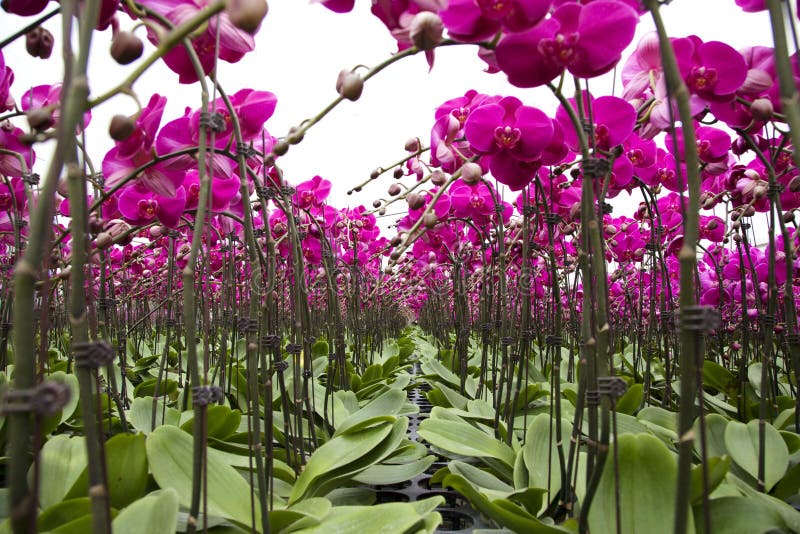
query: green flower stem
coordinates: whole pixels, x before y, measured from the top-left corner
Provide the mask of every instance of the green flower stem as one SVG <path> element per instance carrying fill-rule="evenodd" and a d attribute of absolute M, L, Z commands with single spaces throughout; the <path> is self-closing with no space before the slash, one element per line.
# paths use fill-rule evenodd
<path fill-rule="evenodd" d="M 254 452 L 261 514 L 262 532 L 270 532 L 267 502 L 268 497 L 263 452 L 264 445 L 261 440 L 261 419 L 259 406 L 258 333 L 248 330 L 247 337 L 247 345 L 248 383 L 251 401 L 250 416 L 252 422 L 251 447 Z M 247 246 L 247 256 L 250 272 L 249 316 L 252 321 L 259 317 L 262 298 L 263 276 L 258 252 L 258 244 L 255 238 L 252 207 L 249 201 L 250 194 L 248 186 L 246 154 L 239 149 L 237 156 L 240 181 L 240 194 L 243 200 L 243 207 L 245 242 Z M 216 78 L 215 85 L 228 111 L 237 145 L 242 147 L 243 141 L 239 119 L 229 98 Z"/>
<path fill-rule="evenodd" d="M 74 1 L 64 0 L 61 7 L 67 15 L 62 18 L 64 67 L 61 122 L 57 131 L 57 143 L 50 166 L 43 182 L 38 202 L 32 210 L 28 243 L 24 256 L 16 263 L 14 276 L 15 296 L 14 304 L 15 376 L 14 388 L 19 390 L 30 389 L 35 384 L 35 341 L 34 302 L 36 281 L 40 277 L 42 260 L 47 248 L 48 235 L 51 225 L 55 189 L 65 161 L 75 158 L 75 129 L 83 115 L 89 90 L 86 75 L 91 40 L 99 8 L 99 0 L 88 0 L 84 3 L 78 42 L 80 47 L 77 58 L 73 57 L 71 44 Z M 28 487 L 27 474 L 30 463 L 29 451 L 32 428 L 30 414 L 14 414 L 9 416 L 10 432 L 9 491 L 12 525 L 15 533 L 36 531 L 36 499 Z M 87 437 L 87 453 L 90 458 L 90 465 L 100 457 L 97 450 L 99 443 Z M 96 510 L 93 521 L 98 532 L 104 532 L 102 511 Z M 84 418 L 94 412 L 84 412 Z"/>
<path fill-rule="evenodd" d="M 800 167 L 800 149 L 798 149 L 797 136 L 800 136 L 800 104 L 798 100 L 798 92 L 794 76 L 794 71 L 791 64 L 786 32 L 781 5 L 785 3 L 780 0 L 766 0 L 766 5 L 768 9 L 771 23 L 774 45 L 775 65 L 778 77 L 781 99 L 782 109 L 790 129 L 790 135 L 793 139 L 794 149 L 792 153 L 795 166 Z"/>
<path fill-rule="evenodd" d="M 683 131 L 686 175 L 689 203 L 684 215 L 684 235 L 683 244 L 678 256 L 680 267 L 680 291 L 679 300 L 681 312 L 695 305 L 696 248 L 699 230 L 700 190 L 699 162 L 696 146 L 696 136 L 692 114 L 689 104 L 689 93 L 682 79 L 673 50 L 660 13 L 658 0 L 644 0 L 645 7 L 650 11 L 659 36 L 661 56 L 668 93 L 676 101 Z M 681 398 L 678 427 L 679 444 L 678 481 L 676 491 L 676 500 L 674 532 L 685 533 L 688 517 L 694 437 L 692 430 L 696 409 L 694 399 L 697 394 L 697 363 L 703 360 L 704 349 L 702 335 L 696 330 L 682 329 L 680 333 L 680 366 Z M 706 531 L 711 531 L 706 513 Z"/>

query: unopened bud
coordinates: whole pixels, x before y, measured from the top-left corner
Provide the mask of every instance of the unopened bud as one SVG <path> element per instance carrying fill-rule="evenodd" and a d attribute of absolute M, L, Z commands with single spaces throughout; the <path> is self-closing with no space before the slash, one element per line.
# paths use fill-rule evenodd
<path fill-rule="evenodd" d="M 42 131 L 47 129 L 52 126 L 54 122 L 51 110 L 47 108 L 37 108 L 26 111 L 26 118 L 29 125 L 33 130 Z"/>
<path fill-rule="evenodd" d="M 766 98 L 760 98 L 753 101 L 750 108 L 751 113 L 754 119 L 764 121 L 770 120 L 773 117 L 774 109 L 772 102 Z"/>
<path fill-rule="evenodd" d="M 409 30 L 409 36 L 414 45 L 421 50 L 431 50 L 441 43 L 443 34 L 443 24 L 441 18 L 434 12 L 424 11 L 417 14 L 412 21 Z"/>
<path fill-rule="evenodd" d="M 461 169 L 461 178 L 465 183 L 469 185 L 473 185 L 479 182 L 483 174 L 481 167 L 476 163 L 472 162 L 468 162 L 463 165 Z"/>
<path fill-rule="evenodd" d="M 435 170 L 431 175 L 431 181 L 434 185 L 438 186 L 442 186 L 446 183 L 447 179 L 446 175 L 440 170 Z"/>
<path fill-rule="evenodd" d="M 131 118 L 124 115 L 114 115 L 109 124 L 109 134 L 112 139 L 116 141 L 123 141 L 132 135 L 136 128 L 136 123 Z"/>
<path fill-rule="evenodd" d="M 402 168 L 400 167 L 398 167 L 393 171 L 393 175 L 395 179 L 399 179 L 403 177 L 404 173 Z"/>
<path fill-rule="evenodd" d="M 275 142 L 272 148 L 272 153 L 277 156 L 282 156 L 287 153 L 289 149 L 289 145 L 287 141 L 281 139 Z"/>
<path fill-rule="evenodd" d="M 38 57 L 42 59 L 47 59 L 51 55 L 54 43 L 53 35 L 46 29 L 40 26 L 38 26 L 26 34 L 26 51 L 33 57 Z"/>
<path fill-rule="evenodd" d="M 97 235 L 95 240 L 95 244 L 96 248 L 100 249 L 104 249 L 108 247 L 113 243 L 113 239 L 112 235 L 108 232 L 102 232 Z"/>
<path fill-rule="evenodd" d="M 788 211 L 783 214 L 783 219 L 784 223 L 790 224 L 794 222 L 794 211 Z"/>
<path fill-rule="evenodd" d="M 426 228 L 430 229 L 436 226 L 439 221 L 435 213 L 429 213 L 424 216 L 423 220 L 423 224 L 424 224 Z"/>
<path fill-rule="evenodd" d="M 378 209 L 376 208 L 380 208 L 381 204 L 381 201 L 379 200 L 374 200 L 372 206 L 373 204 L 373 208 Z"/>
<path fill-rule="evenodd" d="M 353 101 L 358 100 L 362 93 L 363 89 L 363 79 L 356 73 L 345 69 L 339 72 L 336 84 L 336 91 L 344 98 Z"/>
<path fill-rule="evenodd" d="M 795 193 L 800 192 L 800 175 L 797 175 L 799 176 L 795 176 L 789 183 L 788 186 L 788 190 L 791 192 Z"/>
<path fill-rule="evenodd" d="M 421 208 L 425 205 L 425 201 L 423 197 L 416 193 L 411 193 L 405 197 L 410 209 L 415 210 Z"/>
<path fill-rule="evenodd" d="M 119 31 L 113 38 L 110 49 L 110 53 L 113 59 L 118 63 L 122 65 L 126 65 L 138 59 L 143 54 L 143 41 L 130 32 L 124 31 Z"/>
<path fill-rule="evenodd" d="M 407 140 L 404 147 L 406 151 L 411 152 L 416 152 L 420 150 L 420 142 L 419 138 L 412 138 Z"/>
<path fill-rule="evenodd" d="M 238 28 L 250 34 L 254 34 L 259 30 L 261 23 L 267 14 L 268 10 L 268 6 L 266 0 L 230 0 L 228 5 L 227 12 L 232 23 Z"/>
<path fill-rule="evenodd" d="M 388 194 L 391 196 L 396 196 L 401 193 L 401 188 L 399 184 L 394 183 L 393 185 L 392 183 L 388 189 Z"/>

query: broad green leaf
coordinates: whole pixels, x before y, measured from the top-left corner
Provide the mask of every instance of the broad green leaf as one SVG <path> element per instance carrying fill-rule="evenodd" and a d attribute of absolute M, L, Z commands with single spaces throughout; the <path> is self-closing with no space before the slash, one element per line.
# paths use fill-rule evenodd
<path fill-rule="evenodd" d="M 592 532 L 615 532 L 656 534 L 673 532 L 677 477 L 677 461 L 665 444 L 656 437 L 646 434 L 632 435 L 623 433 L 608 453 L 596 494 L 589 513 L 589 527 Z M 691 514 L 687 531 L 693 531 Z M 621 525 L 617 526 L 617 510 L 619 510 Z M 619 473 L 618 487 L 615 479 L 615 472 Z M 621 502 L 616 502 L 618 489 Z M 614 466 L 615 458 L 620 462 Z"/>
<path fill-rule="evenodd" d="M 242 415 L 239 410 L 232 410 L 228 406 L 220 405 L 212 405 L 207 407 L 206 412 L 206 427 L 208 436 L 223 440 L 238 430 Z M 191 434 L 193 432 L 194 420 L 194 416 L 181 425 L 181 429 Z"/>
<path fill-rule="evenodd" d="M 72 374 L 68 374 L 62 371 L 58 371 L 51 374 L 48 378 L 54 381 L 67 385 L 70 391 L 70 397 L 68 402 L 62 409 L 60 422 L 62 423 L 67 421 L 74 415 L 79 403 L 79 389 L 78 380 L 76 376 Z"/>
<path fill-rule="evenodd" d="M 706 468 L 708 472 L 708 480 L 709 486 L 708 491 L 709 495 L 714 491 L 725 478 L 729 469 L 731 464 L 731 458 L 726 455 L 722 457 L 712 457 L 707 459 L 706 464 Z M 692 467 L 690 489 L 690 503 L 694 504 L 698 502 L 702 499 L 703 491 L 703 465 L 696 465 Z"/>
<path fill-rule="evenodd" d="M 309 485 L 304 496 L 324 496 L 335 489 L 351 482 L 354 477 L 368 468 L 384 459 L 397 449 L 401 442 L 407 440 L 408 418 L 400 417 L 391 427 L 391 433 L 375 447 L 367 451 L 356 460 L 329 471 L 318 477 Z"/>
<path fill-rule="evenodd" d="M 122 510 L 112 523 L 112 529 L 115 534 L 136 534 L 145 532 L 149 534 L 172 534 L 176 531 L 179 507 L 179 499 L 175 490 L 169 488 L 162 490 L 155 491 L 138 500 Z"/>
<path fill-rule="evenodd" d="M 354 481 L 364 484 L 379 485 L 395 484 L 409 480 L 425 472 L 436 460 L 435 456 L 430 455 L 420 459 L 409 463 L 401 464 L 377 464 L 369 467 L 353 478 Z"/>
<path fill-rule="evenodd" d="M 706 359 L 703 363 L 703 384 L 709 386 L 722 393 L 728 392 L 732 385 L 735 385 L 735 379 L 732 373 L 727 369 L 713 361 Z"/>
<path fill-rule="evenodd" d="M 434 507 L 444 502 L 443 497 L 434 497 L 413 503 L 392 503 L 370 506 L 335 506 L 319 525 L 309 528 L 295 531 L 299 533 L 312 534 L 375 534 L 411 532 L 415 531 L 414 527 L 423 523 L 425 516 L 436 512 L 419 513 L 415 506 L 421 504 L 428 505 Z"/>
<path fill-rule="evenodd" d="M 773 493 L 777 498 L 785 500 L 800 492 L 800 464 L 796 464 L 789 469 L 775 487 Z"/>
<path fill-rule="evenodd" d="M 758 475 L 759 453 L 759 420 L 753 420 L 746 424 L 736 421 L 728 423 L 725 433 L 725 445 L 733 461 L 746 472 L 757 479 Z M 778 432 L 771 424 L 765 423 L 765 447 L 764 451 L 765 459 L 764 486 L 768 492 L 779 481 L 786 471 L 789 460 L 788 448 Z"/>
<path fill-rule="evenodd" d="M 146 449 L 152 475 L 161 488 L 172 488 L 176 491 L 181 505 L 189 508 L 191 503 L 193 460 L 193 437 L 176 427 L 164 426 L 158 428 L 146 438 Z M 251 516 L 250 495 L 250 487 L 243 477 L 232 467 L 217 457 L 209 450 L 207 461 L 208 493 L 207 499 L 209 515 L 218 516 L 240 521 L 248 521 Z M 260 524 L 259 511 L 256 507 L 256 524 Z"/>
<path fill-rule="evenodd" d="M 312 356 L 315 358 L 323 357 L 327 357 L 329 353 L 329 346 L 326 340 L 318 340 L 312 345 L 311 350 Z"/>
<path fill-rule="evenodd" d="M 710 501 L 711 524 L 714 532 L 729 534 L 762 534 L 772 531 L 785 532 L 787 527 L 780 514 L 759 502 L 745 497 L 721 497 Z M 697 521 L 697 534 L 704 534 L 703 521 Z M 695 515 L 699 517 L 703 513 L 701 505 L 694 507 Z"/>
<path fill-rule="evenodd" d="M 337 428 L 334 436 L 338 436 L 346 433 L 357 432 L 363 429 L 376 424 L 386 422 L 394 422 L 396 419 L 396 415 L 400 410 L 406 399 L 406 395 L 403 391 L 395 389 L 389 389 L 383 394 L 372 401 L 364 407 L 337 424 Z"/>
<path fill-rule="evenodd" d="M 529 486 L 543 488 L 549 491 L 548 502 L 554 498 L 561 488 L 561 469 L 559 457 L 559 451 L 557 445 L 556 425 L 548 414 L 540 414 L 532 421 L 527 430 L 525 444 L 523 448 L 523 458 L 529 474 Z M 572 422 L 562 419 L 561 423 L 562 443 L 569 443 L 569 437 L 572 431 Z M 563 455 L 566 457 L 566 450 Z"/>
<path fill-rule="evenodd" d="M 316 527 L 329 512 L 332 506 L 329 500 L 322 498 L 308 498 L 286 509 L 277 509 L 269 512 L 270 524 L 270 531 L 274 533 L 283 532 L 290 532 L 304 528 Z"/>
<path fill-rule="evenodd" d="M 800 513 L 787 503 L 767 494 L 760 492 L 753 488 L 745 481 L 731 473 L 729 473 L 725 480 L 734 486 L 750 500 L 758 501 L 759 504 L 768 508 L 779 514 L 786 526 L 786 530 L 793 532 L 800 532 Z"/>
<path fill-rule="evenodd" d="M 294 502 L 304 495 L 311 484 L 318 478 L 337 468 L 344 466 L 357 460 L 379 445 L 392 431 L 393 425 L 385 423 L 356 432 L 342 434 L 331 439 L 316 450 L 312 455 L 297 480 L 291 494 L 290 502 Z"/>
<path fill-rule="evenodd" d="M 434 421 L 430 418 L 422 422 L 417 433 L 421 437 L 433 445 L 447 451 L 464 456 L 496 458 L 507 465 L 509 469 L 513 469 L 515 458 L 515 452 L 507 445 L 499 441 L 492 436 L 466 423 L 438 419 Z"/>
<path fill-rule="evenodd" d="M 153 397 L 137 397 L 132 401 L 131 408 L 127 414 L 128 422 L 137 430 L 148 435 L 151 431 Z M 180 412 L 176 409 L 164 406 L 163 400 L 159 399 L 156 406 L 156 426 L 167 425 L 178 426 L 180 419 Z"/>
<path fill-rule="evenodd" d="M 616 403 L 616 412 L 632 415 L 640 408 L 643 396 L 643 384 L 638 383 L 631 386 L 625 393 Z"/>
<path fill-rule="evenodd" d="M 723 416 L 718 414 L 708 414 L 704 417 L 706 430 L 706 451 L 707 457 L 720 457 L 729 453 L 725 445 L 725 433 L 729 420 Z M 695 438 L 694 443 L 695 452 L 699 455 L 701 454 L 700 430 L 699 426 L 700 418 L 696 418 L 693 428 Z"/>
<path fill-rule="evenodd" d="M 534 534 L 562 534 L 570 531 L 561 527 L 546 525 L 520 507 L 510 501 L 503 499 L 491 501 L 484 495 L 471 483 L 460 474 L 448 474 L 443 481 L 443 486 L 452 488 L 464 495 L 477 510 L 500 525 L 510 528 L 513 532 L 522 532 Z M 510 506 L 500 506 L 500 501 L 505 501 Z"/>
<path fill-rule="evenodd" d="M 91 501 L 89 497 L 81 497 L 72 499 L 65 500 L 53 506 L 46 508 L 39 516 L 37 520 L 37 524 L 39 531 L 43 532 L 52 530 L 79 519 L 88 514 L 91 515 Z"/>
<path fill-rule="evenodd" d="M 141 497 L 145 494 L 148 478 L 148 468 L 144 434 L 117 434 L 108 440 L 105 445 L 106 471 L 110 503 L 113 508 L 122 509 Z M 67 498 L 74 498 L 88 495 L 88 469 L 85 469 L 67 494 Z"/>
<path fill-rule="evenodd" d="M 70 437 L 64 434 L 59 434 L 48 439 L 40 452 L 40 469 L 46 478 L 39 486 L 39 504 L 45 510 L 62 501 L 84 470 L 87 464 L 87 455 L 84 436 Z"/>

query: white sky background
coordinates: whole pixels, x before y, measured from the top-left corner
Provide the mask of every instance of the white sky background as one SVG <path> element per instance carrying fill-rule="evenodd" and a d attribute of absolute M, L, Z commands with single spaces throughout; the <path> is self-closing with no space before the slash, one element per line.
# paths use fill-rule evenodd
<path fill-rule="evenodd" d="M 489 94 L 512 95 L 553 115 L 557 103 L 548 90 L 517 89 L 509 85 L 502 73 L 491 75 L 483 72 L 485 64 L 477 58 L 477 46 L 467 45 L 444 48 L 436 52 L 436 62 L 431 73 L 422 53 L 400 61 L 367 82 L 359 102 L 344 102 L 308 132 L 304 140 L 279 161 L 288 180 L 295 185 L 318 174 L 334 183 L 330 203 L 336 207 L 370 205 L 375 198 L 383 197 L 391 179 L 391 172 L 367 186 L 361 194 L 348 197 L 345 191 L 363 180 L 378 166 L 387 166 L 403 157 L 405 140 L 418 135 L 427 146 L 435 108 L 447 99 L 462 95 L 470 89 Z M 350 14 L 336 14 L 307 0 L 269 0 L 270 10 L 256 38 L 256 50 L 234 65 L 220 61 L 219 75 L 229 95 L 244 87 L 271 91 L 279 97 L 276 112 L 266 125 L 272 135 L 279 137 L 306 118 L 312 117 L 336 97 L 335 83 L 339 70 L 361 64 L 373 66 L 396 51 L 396 44 L 381 22 L 369 12 L 370 0 L 356 0 L 356 8 Z M 773 46 L 767 13 L 746 14 L 737 8 L 733 0 L 676 0 L 662 9 L 668 31 L 676 38 L 695 34 L 705 41 L 721 40 L 736 48 L 748 45 Z M 27 87 L 61 81 L 58 16 L 45 24 L 56 36 L 57 44 L 49 61 L 30 58 L 24 50 L 24 38 L 3 50 L 6 63 L 16 72 L 12 93 L 18 101 Z M 177 83 L 177 76 L 159 62 L 134 86 L 143 105 L 155 91 L 169 98 L 162 124 L 180 116 L 184 107 L 199 107 L 199 84 L 184 86 Z M 118 66 L 108 55 L 111 32 L 96 33 L 92 52 L 90 78 L 92 94 L 98 95 L 121 81 L 136 65 Z M 94 110 L 87 144 L 98 170 L 105 152 L 113 145 L 106 133 L 109 118 L 116 113 L 132 114 L 137 110 L 131 99 L 122 95 Z M 0 40 L 32 20 L 0 12 Z M 595 95 L 611 94 L 611 75 L 589 83 Z M 644 15 L 631 47 L 623 56 L 623 63 L 641 36 L 654 28 L 648 15 Z M 40 147 L 36 170 L 43 174 L 47 157 L 46 150 Z M 133 24 L 127 16 L 120 15 L 121 26 L 129 30 Z M 404 204 L 390 207 L 389 214 L 404 208 Z M 145 55 L 154 49 L 147 41 Z M 142 27 L 136 33 L 144 39 Z"/>

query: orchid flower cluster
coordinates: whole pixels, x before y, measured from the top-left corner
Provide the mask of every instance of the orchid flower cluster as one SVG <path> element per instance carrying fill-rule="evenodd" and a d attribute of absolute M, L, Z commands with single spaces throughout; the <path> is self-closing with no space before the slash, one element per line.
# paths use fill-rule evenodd
<path fill-rule="evenodd" d="M 33 313 L 34 304 L 69 307 L 71 324 L 86 340 L 105 336 L 112 321 L 96 320 L 115 301 L 131 304 L 115 321 L 139 324 L 157 311 L 174 328 L 179 309 L 193 388 L 200 387 L 197 347 L 238 319 L 249 366 L 282 363 L 281 334 L 308 389 L 312 345 L 319 334 L 331 342 L 330 364 L 364 372 L 371 363 L 360 352 L 383 343 L 365 327 L 385 319 L 390 329 L 416 318 L 463 353 L 473 332 L 502 343 L 502 352 L 518 340 L 525 358 L 537 333 L 537 346 L 555 352 L 567 336 L 573 346 L 611 356 L 613 344 L 646 343 L 668 362 L 675 352 L 675 312 L 717 309 L 722 320 L 705 328 L 720 339 L 712 358 L 732 367 L 732 355 L 754 334 L 798 348 L 796 303 L 800 298 L 799 172 L 792 121 L 798 113 L 784 87 L 800 85 L 798 55 L 791 56 L 788 74 L 771 47 L 738 49 L 696 36 L 645 35 L 624 58 L 648 3 L 635 0 L 372 0 L 371 10 L 397 41 L 397 55 L 366 75 L 344 71 L 337 83 L 338 98 L 324 111 L 280 137 L 268 125 L 281 97 L 264 88 L 238 88 L 228 96 L 216 74 L 219 61 L 235 63 L 254 50 L 262 17 L 248 11 L 264 2 L 193 0 L 72 2 L 76 15 L 89 3 L 97 7 L 97 24 L 81 31 L 111 31 L 113 58 L 124 64 L 140 61 L 145 43 L 133 34 L 140 27 L 155 51 L 143 62 L 162 61 L 182 84 L 200 84 L 201 103 L 167 117 L 167 96 L 134 92 L 137 71 L 111 95 L 132 97 L 139 110 L 131 116 L 116 115 L 108 128 L 115 145 L 99 157 L 78 141 L 92 122 L 92 110 L 111 96 L 88 98 L 67 72 L 64 82 L 25 88 L 14 84 L 14 69 L 25 68 L 22 59 L 0 56 L 0 324 L 12 324 L 12 305 Z M 488 72 L 519 88 L 548 87 L 560 104 L 552 115 L 518 97 L 467 90 L 433 109 L 429 131 L 407 143 L 402 161 L 375 172 L 356 192 L 371 187 L 386 170 L 394 170 L 387 199 L 347 208 L 329 203 L 337 177 L 285 176 L 280 159 L 341 100 L 358 100 L 364 83 L 393 61 L 424 51 L 431 68 L 438 45 L 475 44 Z M 622 76 L 620 96 L 593 94 L 585 81 L 618 70 Z M 40 184 L 38 151 L 52 138 L 66 148 Z M 5 12 L 25 17 L 40 16 L 51 2 L 1 0 Z M 37 332 L 46 342 L 49 325 L 27 322 L 17 344 L 33 353 Z M 42 27 L 27 34 L 31 55 L 49 57 L 47 31 Z M 391 205 L 406 203 L 390 234 L 380 224 Z M 339 14 L 354 10 L 354 0 L 318 0 Z M 735 0 L 747 13 L 767 9 L 763 0 Z M 568 78 L 575 79 L 574 93 L 563 90 Z M 85 305 L 92 320 L 76 312 Z M 297 379 L 295 401 L 302 403 Z M 124 340 L 125 324 L 115 331 Z"/>

